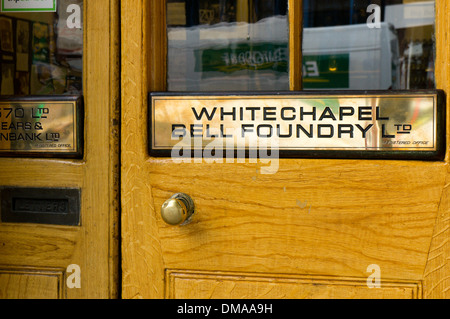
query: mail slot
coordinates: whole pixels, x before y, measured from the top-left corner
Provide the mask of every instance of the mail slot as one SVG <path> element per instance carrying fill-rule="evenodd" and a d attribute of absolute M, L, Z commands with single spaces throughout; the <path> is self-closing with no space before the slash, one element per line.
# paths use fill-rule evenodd
<path fill-rule="evenodd" d="M 4 188 L 0 190 L 1 194 L 1 222 L 6 223 L 32 223 L 61 225 L 76 226 L 80 225 L 80 189 L 58 188 Z"/>

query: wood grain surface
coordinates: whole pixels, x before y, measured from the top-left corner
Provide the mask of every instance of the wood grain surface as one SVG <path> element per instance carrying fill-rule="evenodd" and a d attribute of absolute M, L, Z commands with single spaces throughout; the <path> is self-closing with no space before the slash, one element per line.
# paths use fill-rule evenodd
<path fill-rule="evenodd" d="M 397 282 L 383 281 L 381 288 L 374 288 L 368 289 L 366 281 L 353 278 L 317 276 L 305 276 L 301 277 L 271 274 L 267 275 L 249 273 L 206 272 L 202 273 L 187 271 L 168 270 L 166 274 L 166 298 L 173 299 L 348 299 L 352 298 L 365 299 L 418 299 L 422 297 L 422 288 L 420 282 L 395 281 Z"/>
<path fill-rule="evenodd" d="M 9 267 L 5 269 L 0 269 L 0 299 L 59 299 L 63 298 L 65 289 L 63 281 L 64 277 L 62 269 L 53 269 L 48 267 L 44 268 L 23 268 Z"/>
<path fill-rule="evenodd" d="M 448 241 L 448 153 L 444 162 L 289 159 L 280 160 L 279 172 L 272 175 L 259 174 L 263 163 L 203 164 L 190 163 L 176 164 L 169 159 L 147 157 L 147 91 L 164 91 L 166 87 L 165 62 L 165 15 L 163 1 L 139 1 L 129 5 L 126 0 L 122 4 L 122 21 L 134 21 L 122 25 L 122 87 L 122 292 L 124 298 L 201 297 L 228 297 L 262 296 L 254 291 L 267 288 L 265 279 L 272 284 L 280 279 L 275 297 L 371 297 L 370 293 L 379 293 L 378 297 L 422 297 L 422 282 L 424 297 L 447 297 L 449 292 L 448 273 L 449 246 Z M 437 63 L 436 72 L 438 87 L 449 92 L 449 58 L 448 23 L 450 19 L 447 1 L 437 1 Z M 196 210 L 190 224 L 180 227 L 166 226 L 159 215 L 159 206 L 175 192 L 185 192 L 194 199 Z M 371 264 L 380 265 L 383 290 L 375 292 L 361 286 L 332 285 L 345 277 L 361 284 L 369 275 L 366 268 Z M 328 278 L 314 296 L 310 286 L 300 285 L 296 280 L 284 282 L 285 276 L 307 276 Z M 231 274 L 244 274 L 248 277 L 262 275 L 264 280 L 251 283 Z M 291 86 L 299 81 L 301 74 L 293 68 L 291 72 Z M 290 10 L 300 4 L 290 2 Z M 234 290 L 232 295 L 227 293 L 231 286 Z M 291 30 L 291 38 L 299 35 Z M 290 45 L 299 48 L 299 41 Z M 406 281 L 408 288 L 402 286 Z"/>
<path fill-rule="evenodd" d="M 450 299 L 450 208 L 449 195 L 450 171 L 448 166 L 449 160 L 449 151 L 448 147 L 450 139 L 450 114 L 449 110 L 450 102 L 450 35 L 448 31 L 450 28 L 450 3 L 446 0 L 439 0 L 435 2 L 436 8 L 436 53 L 435 72 L 437 87 L 445 91 L 447 98 L 447 132 L 446 136 L 447 144 L 447 150 L 445 162 L 446 172 L 445 183 L 442 189 L 442 193 L 429 251 L 428 260 L 424 273 L 424 298 L 435 298 Z"/>
<path fill-rule="evenodd" d="M 75 227 L 27 224 L 0 223 L 0 269 L 7 269 L 27 268 L 39 272 L 46 267 L 55 267 L 61 270 L 64 277 L 66 268 L 71 264 L 79 264 L 81 271 L 81 288 L 54 290 L 54 278 L 28 273 L 0 274 L 0 289 L 3 297 L 23 298 L 39 296 L 41 290 L 42 297 L 79 298 L 113 298 L 119 296 L 119 245 L 119 175 L 120 73 L 119 1 L 115 0 L 84 1 L 83 84 L 83 90 L 85 109 L 85 141 L 84 158 L 80 160 L 0 158 L 0 186 L 35 187 L 66 187 L 81 188 L 81 226 Z"/>

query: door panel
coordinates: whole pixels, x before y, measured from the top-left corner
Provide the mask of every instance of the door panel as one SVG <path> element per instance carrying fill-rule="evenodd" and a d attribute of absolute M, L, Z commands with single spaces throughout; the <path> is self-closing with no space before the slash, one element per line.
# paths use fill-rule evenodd
<path fill-rule="evenodd" d="M 119 65 L 119 2 L 114 0 L 97 0 L 84 2 L 83 13 L 83 94 L 85 115 L 84 120 L 84 157 L 80 159 L 38 158 L 22 158 L 4 157 L 0 158 L 0 192 L 3 187 L 40 188 L 76 188 L 81 190 L 80 226 L 66 226 L 0 222 L 0 298 L 110 298 L 119 296 L 118 283 L 118 240 L 119 196 L 118 192 L 119 148 Z M 67 285 L 67 280 L 71 281 L 74 273 L 70 265 L 78 265 L 81 287 Z M 34 13 L 33 17 L 39 18 L 40 13 Z M 20 13 L 16 13 L 18 17 L 25 17 Z M 71 1 L 64 1 L 66 6 Z"/>
<path fill-rule="evenodd" d="M 17 269 L 12 267 L 8 269 L 0 269 L 0 299 L 59 299 L 64 297 L 65 293 L 63 278 L 64 278 L 64 269 Z"/>
<path fill-rule="evenodd" d="M 262 274 L 230 273 L 223 272 L 213 273 L 209 272 L 201 273 L 168 270 L 166 276 L 166 297 L 172 299 L 285 299 L 342 299 L 347 298 L 370 299 L 414 299 L 421 298 L 421 282 L 394 282 L 384 281 L 382 287 L 377 289 L 368 289 L 366 280 L 350 278 L 309 276 L 301 277 L 287 277 L 271 274 Z"/>
<path fill-rule="evenodd" d="M 151 184 L 155 208 L 159 207 L 177 190 L 185 192 L 194 199 L 196 211 L 190 223 L 180 227 L 167 226 L 155 211 L 162 251 L 166 267 L 173 269 L 196 269 L 311 274 L 324 274 L 338 276 L 368 276 L 365 269 L 372 264 L 378 264 L 383 271 L 383 277 L 421 280 L 426 262 L 442 188 L 444 171 L 439 165 L 429 164 L 424 175 L 425 165 L 391 165 L 381 162 L 359 162 L 357 166 L 353 162 L 328 161 L 281 161 L 279 171 L 274 175 L 259 175 L 257 165 L 221 164 L 161 164 L 155 161 L 147 177 Z M 381 190 L 372 185 L 385 184 Z M 387 181 L 386 176 L 393 176 Z M 419 203 L 416 198 L 423 198 Z"/>
<path fill-rule="evenodd" d="M 122 96 L 121 192 L 122 208 L 122 293 L 125 298 L 412 298 L 448 296 L 449 227 L 447 190 L 448 178 L 448 161 L 436 162 L 407 161 L 299 159 L 280 159 L 278 173 L 271 175 L 260 174 L 261 163 L 237 163 L 223 164 L 173 163 L 170 158 L 150 158 L 147 149 L 147 91 L 164 91 L 166 87 L 165 49 L 165 1 L 122 1 L 122 21 L 134 21 L 122 24 Z M 160 206 L 178 191 L 190 195 L 195 202 L 196 210 L 189 224 L 169 227 L 160 217 Z M 436 74 L 438 88 L 448 91 L 448 54 L 440 52 L 448 50 L 447 33 L 449 14 L 444 3 L 439 1 L 437 11 L 437 65 L 441 65 Z M 371 289 L 366 281 L 372 274 L 371 265 L 380 266 L 381 287 Z"/>

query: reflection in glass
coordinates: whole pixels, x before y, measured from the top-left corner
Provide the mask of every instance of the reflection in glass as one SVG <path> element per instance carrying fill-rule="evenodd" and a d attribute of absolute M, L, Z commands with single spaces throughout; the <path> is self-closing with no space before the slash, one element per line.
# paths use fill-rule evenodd
<path fill-rule="evenodd" d="M 0 13 L 0 58 L 1 78 L 0 95 L 49 95 L 72 94 L 82 94 L 82 62 L 83 40 L 83 0 L 57 0 L 57 12 L 24 12 Z"/>
<path fill-rule="evenodd" d="M 435 88 L 434 69 L 434 30 L 435 16 L 434 1 L 388 0 L 337 0 L 333 1 L 319 0 L 303 0 L 303 89 L 420 89 Z"/>
<path fill-rule="evenodd" d="M 287 0 L 188 0 L 182 1 L 168 0 L 167 5 L 168 65 L 168 91 L 216 91 L 273 90 L 289 90 L 288 62 L 289 58 L 288 39 Z"/>

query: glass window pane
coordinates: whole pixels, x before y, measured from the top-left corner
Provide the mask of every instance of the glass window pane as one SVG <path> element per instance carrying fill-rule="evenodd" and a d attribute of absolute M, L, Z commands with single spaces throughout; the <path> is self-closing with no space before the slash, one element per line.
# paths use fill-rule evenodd
<path fill-rule="evenodd" d="M 303 89 L 420 89 L 435 88 L 434 67 L 435 54 L 434 35 L 435 14 L 434 1 L 392 0 L 303 0 Z"/>
<path fill-rule="evenodd" d="M 82 62 L 83 40 L 83 0 L 57 0 L 57 12 L 0 12 L 0 32 L 1 84 L 0 95 L 49 95 L 82 94 Z"/>
<path fill-rule="evenodd" d="M 168 91 L 234 91 L 257 90 L 289 90 L 289 56 L 288 39 L 287 0 L 190 0 L 180 1 L 168 0 L 167 5 L 168 65 Z"/>

